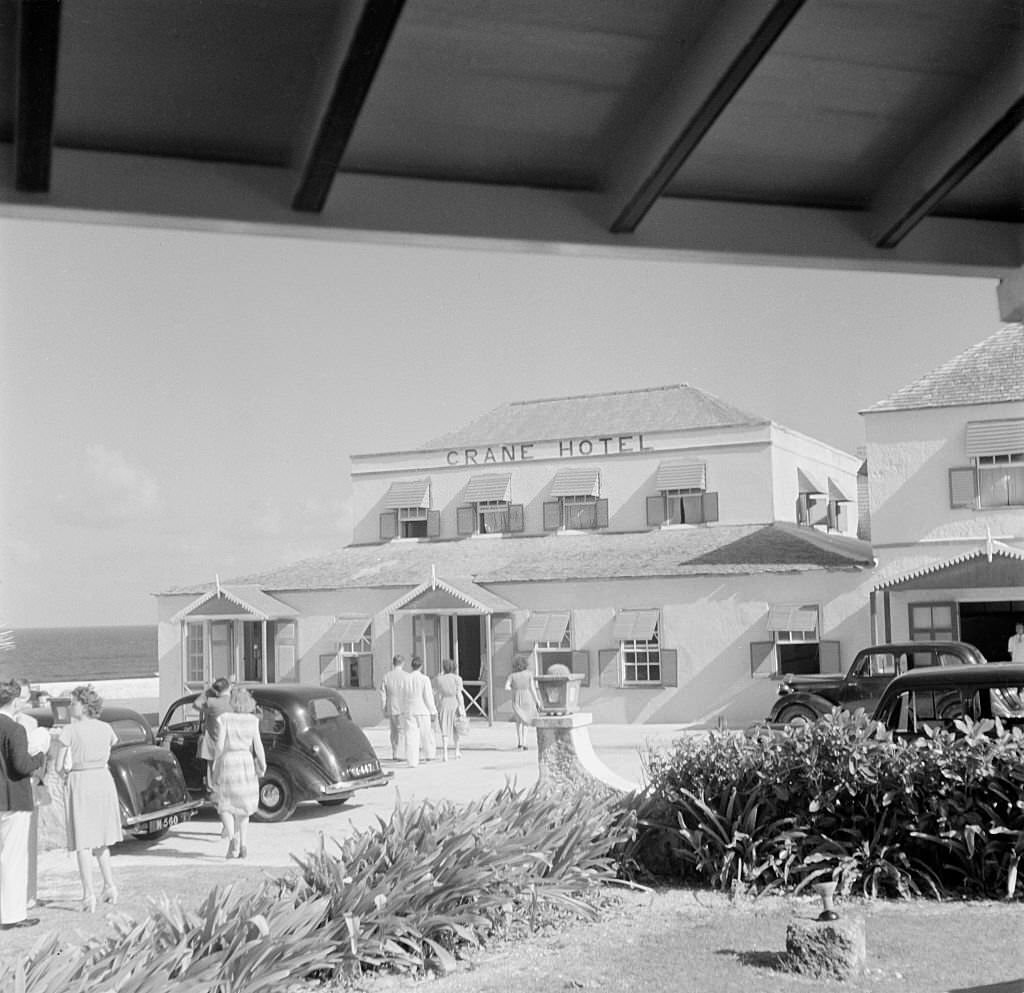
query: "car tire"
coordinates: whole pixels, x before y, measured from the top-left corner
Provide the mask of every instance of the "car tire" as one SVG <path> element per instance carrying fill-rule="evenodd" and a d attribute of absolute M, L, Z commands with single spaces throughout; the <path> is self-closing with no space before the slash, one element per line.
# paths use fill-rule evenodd
<path fill-rule="evenodd" d="M 318 800 L 319 805 L 325 807 L 340 807 L 348 803 L 351 798 L 347 796 L 342 798 L 335 798 Z"/>
<path fill-rule="evenodd" d="M 789 724 L 798 718 L 801 718 L 809 722 L 814 722 L 821 716 L 811 708 L 804 705 L 794 704 L 781 709 L 778 716 L 778 723 Z"/>
<path fill-rule="evenodd" d="M 274 823 L 287 820 L 293 813 L 297 805 L 292 788 L 282 772 L 271 767 L 259 781 L 259 806 L 252 818 L 257 821 Z"/>

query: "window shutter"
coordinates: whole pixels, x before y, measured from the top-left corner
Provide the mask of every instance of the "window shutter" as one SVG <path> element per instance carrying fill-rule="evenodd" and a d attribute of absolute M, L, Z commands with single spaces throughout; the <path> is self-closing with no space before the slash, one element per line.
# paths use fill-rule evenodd
<path fill-rule="evenodd" d="M 381 540 L 388 540 L 396 537 L 398 528 L 397 511 L 392 511 L 385 512 L 380 514 L 380 536 Z"/>
<path fill-rule="evenodd" d="M 703 494 L 691 494 L 682 496 L 683 517 L 684 523 L 691 524 L 703 522 L 702 503 Z"/>
<path fill-rule="evenodd" d="M 591 679 L 590 666 L 590 652 L 580 650 L 571 652 L 571 669 L 574 674 L 579 674 L 584 677 L 581 685 L 589 687 Z"/>
<path fill-rule="evenodd" d="M 827 526 L 829 530 L 838 530 L 838 518 L 839 504 L 833 501 L 828 502 L 827 515 Z"/>
<path fill-rule="evenodd" d="M 843 533 L 847 533 L 849 529 L 850 504 L 846 503 L 838 503 L 836 506 L 836 529 Z"/>
<path fill-rule="evenodd" d="M 508 512 L 508 531 L 517 533 L 525 531 L 525 521 L 524 508 L 522 504 L 510 504 Z"/>
<path fill-rule="evenodd" d="M 608 501 L 605 497 L 596 501 L 595 528 L 604 528 L 609 526 L 609 514 Z"/>
<path fill-rule="evenodd" d="M 619 649 L 607 649 L 598 651 L 599 675 L 599 685 L 607 687 L 616 687 L 620 685 L 619 672 Z"/>
<path fill-rule="evenodd" d="M 811 525 L 828 524 L 828 514 L 829 502 L 824 499 L 817 499 L 809 506 L 809 517 Z"/>
<path fill-rule="evenodd" d="M 439 537 L 441 533 L 441 515 L 439 510 L 429 510 L 427 513 L 427 537 Z"/>
<path fill-rule="evenodd" d="M 776 668 L 775 642 L 769 641 L 765 642 L 754 642 L 750 643 L 751 665 L 751 676 L 757 678 L 772 677 Z"/>
<path fill-rule="evenodd" d="M 476 508 L 471 505 L 458 507 L 456 512 L 457 516 L 457 533 L 460 535 L 469 535 L 475 533 Z"/>
<path fill-rule="evenodd" d="M 840 656 L 840 643 L 837 641 L 821 641 L 819 644 L 819 671 L 822 673 L 841 673 Z"/>
<path fill-rule="evenodd" d="M 292 621 L 279 623 L 276 630 L 275 642 L 276 668 L 277 682 L 297 681 L 296 662 L 296 624 Z M 275 681 L 270 678 L 270 674 L 268 671 L 268 681 Z"/>
<path fill-rule="evenodd" d="M 648 526 L 659 527 L 663 525 L 666 520 L 665 507 L 665 498 L 661 495 L 649 496 L 646 499 L 646 513 Z"/>
<path fill-rule="evenodd" d="M 661 678 L 661 682 L 663 686 L 677 687 L 678 683 L 677 651 L 669 649 L 660 649 Z"/>
<path fill-rule="evenodd" d="M 560 527 L 561 519 L 561 510 L 559 501 L 551 501 L 543 503 L 543 526 L 544 530 L 556 530 Z"/>
<path fill-rule="evenodd" d="M 958 467 L 949 469 L 950 508 L 966 507 L 974 508 L 976 504 L 976 472 L 974 467 Z"/>
<path fill-rule="evenodd" d="M 719 496 L 717 492 L 713 491 L 702 494 L 702 514 L 704 522 L 717 522 L 719 519 Z"/>

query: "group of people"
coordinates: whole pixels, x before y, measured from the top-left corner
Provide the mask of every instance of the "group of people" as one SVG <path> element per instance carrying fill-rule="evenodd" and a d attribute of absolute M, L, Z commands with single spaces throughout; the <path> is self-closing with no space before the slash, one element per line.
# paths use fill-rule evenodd
<path fill-rule="evenodd" d="M 389 721 L 392 756 L 395 761 L 405 760 L 411 768 L 418 766 L 422 752 L 425 761 L 433 761 L 438 751 L 433 729 L 436 722 L 441 744 L 442 760 L 448 762 L 450 746 L 456 759 L 462 756 L 461 743 L 468 726 L 462 680 L 452 659 L 442 661 L 441 671 L 432 682 L 422 670 L 422 659 L 414 654 L 406 670 L 403 656 L 395 655 L 391 671 L 383 677 L 380 693 L 382 708 Z"/>
<path fill-rule="evenodd" d="M 207 786 L 214 801 L 222 824 L 222 838 L 228 840 L 226 859 L 246 858 L 248 824 L 259 803 L 259 779 L 266 773 L 266 759 L 260 733 L 260 726 L 256 703 L 251 693 L 243 686 L 232 686 L 227 678 L 219 678 L 196 700 L 196 706 L 205 714 L 204 731 L 198 746 L 198 754 L 207 764 Z"/>
<path fill-rule="evenodd" d="M 122 840 L 120 810 L 115 785 L 107 764 L 116 737 L 112 727 L 98 719 L 104 702 L 92 686 L 78 686 L 70 693 L 69 723 L 52 734 L 25 712 L 29 702 L 29 686 L 25 680 L 0 681 L 0 930 L 38 925 L 40 918 L 27 915 L 37 904 L 36 863 L 38 848 L 38 806 L 53 801 L 43 782 L 54 776 L 61 781 L 67 849 L 76 853 L 82 888 L 82 910 L 95 911 L 97 904 L 91 858 L 96 858 L 103 884 L 99 900 L 114 905 L 119 897 L 111 866 L 110 846 Z"/>

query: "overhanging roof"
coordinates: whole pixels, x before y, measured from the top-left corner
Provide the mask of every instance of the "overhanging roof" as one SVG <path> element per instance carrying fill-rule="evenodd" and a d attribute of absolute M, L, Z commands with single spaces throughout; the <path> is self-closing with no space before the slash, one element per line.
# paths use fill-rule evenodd
<path fill-rule="evenodd" d="M 102 3 L 18 0 L 0 6 L 0 139 L 0 210 L 5 214 L 267 232 L 321 238 L 367 238 L 630 253 L 668 253 L 685 258 L 1003 276 L 1021 267 L 1024 200 L 1024 19 L 1015 0 L 879 0 L 865 5 L 813 0 L 602 0 L 466 2 L 462 0 L 303 0 L 299 6 L 275 0 L 106 0 Z"/>
<path fill-rule="evenodd" d="M 171 621 L 177 623 L 190 616 L 203 617 L 250 615 L 255 619 L 262 620 L 284 619 L 298 617 L 298 611 L 273 596 L 266 593 L 258 585 L 242 585 L 218 586 L 205 592 L 172 617 Z"/>
<path fill-rule="evenodd" d="M 990 565 L 995 561 L 1000 565 L 1011 565 L 1010 571 L 1001 570 L 998 578 L 984 578 L 980 585 L 991 586 L 1024 586 L 1024 550 L 997 540 L 982 541 L 981 546 L 944 560 L 925 564 L 880 583 L 874 589 L 878 591 L 905 588 L 919 588 L 927 585 L 934 588 L 940 584 L 933 581 L 943 576 L 951 586 L 964 585 L 973 585 L 968 577 L 956 574 L 960 566 L 985 559 Z"/>
<path fill-rule="evenodd" d="M 443 610 L 453 613 L 489 614 L 494 613 L 510 613 L 519 608 L 510 602 L 468 579 L 445 580 L 432 573 L 432 577 L 409 590 L 390 605 L 387 609 L 389 613 L 422 610 L 428 612 Z"/>

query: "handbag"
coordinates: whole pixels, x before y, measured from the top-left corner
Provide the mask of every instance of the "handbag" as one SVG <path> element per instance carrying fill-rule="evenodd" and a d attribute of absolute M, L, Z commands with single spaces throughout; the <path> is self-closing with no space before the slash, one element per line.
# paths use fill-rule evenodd
<path fill-rule="evenodd" d="M 464 738 L 468 736 L 470 732 L 470 724 L 467 716 L 463 714 L 457 714 L 454 721 L 454 728 L 455 732 L 460 738 Z"/>
<path fill-rule="evenodd" d="M 33 799 L 35 807 L 47 806 L 53 802 L 52 796 L 46 784 L 41 782 L 33 781 L 32 785 Z"/>

